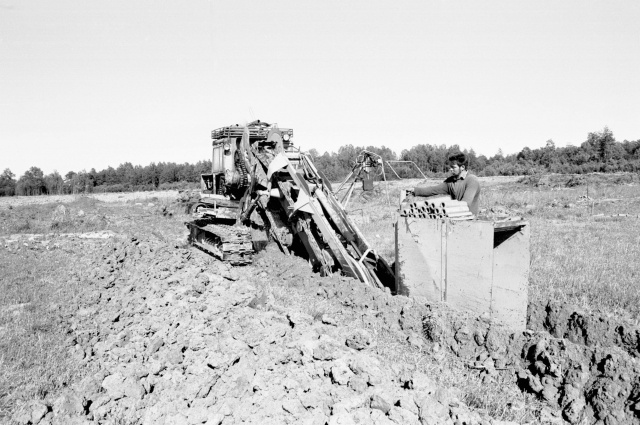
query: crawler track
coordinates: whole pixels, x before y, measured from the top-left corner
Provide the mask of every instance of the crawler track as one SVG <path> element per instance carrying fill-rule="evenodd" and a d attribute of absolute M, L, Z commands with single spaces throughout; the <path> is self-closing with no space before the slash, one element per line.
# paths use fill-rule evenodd
<path fill-rule="evenodd" d="M 219 224 L 215 224 L 208 220 L 203 219 L 184 223 L 190 228 L 190 235 L 189 239 L 190 243 L 220 259 L 233 265 L 245 265 L 251 263 L 254 252 L 250 229 L 246 227 Z"/>

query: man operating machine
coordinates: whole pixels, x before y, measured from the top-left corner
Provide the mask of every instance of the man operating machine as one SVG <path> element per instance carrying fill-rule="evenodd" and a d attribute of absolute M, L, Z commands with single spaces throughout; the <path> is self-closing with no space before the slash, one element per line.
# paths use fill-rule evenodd
<path fill-rule="evenodd" d="M 417 186 L 414 190 L 414 195 L 426 197 L 438 195 L 450 195 L 453 199 L 466 202 L 470 210 L 474 215 L 478 214 L 479 207 L 480 187 L 479 182 L 476 176 L 468 173 L 468 157 L 463 153 L 459 152 L 448 157 L 449 165 L 449 170 L 451 174 L 443 183 L 435 186 Z"/>

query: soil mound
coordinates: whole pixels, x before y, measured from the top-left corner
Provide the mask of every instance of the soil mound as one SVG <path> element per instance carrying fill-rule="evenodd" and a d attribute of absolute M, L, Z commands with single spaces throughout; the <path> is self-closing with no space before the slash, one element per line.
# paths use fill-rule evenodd
<path fill-rule="evenodd" d="M 548 332 L 556 338 L 564 338 L 574 343 L 589 346 L 603 346 L 610 347 L 617 346 L 635 358 L 640 358 L 640 328 L 617 317 L 596 312 L 588 313 L 567 303 L 561 302 L 549 301 L 545 302 L 530 303 L 528 307 L 528 325 L 530 329 Z"/>
<path fill-rule="evenodd" d="M 23 405 L 12 418 L 19 424 L 120 423 L 164 424 L 288 423 L 329 424 L 352 423 L 395 424 L 507 424 L 490 418 L 487 413 L 469 408 L 462 391 L 439 384 L 437 378 L 400 360 L 393 348 L 382 346 L 382 335 L 392 335 L 404 344 L 416 348 L 418 355 L 454 357 L 460 367 L 481 378 L 487 390 L 526 391 L 548 406 L 548 416 L 540 415 L 539 422 L 629 424 L 640 423 L 640 370 L 637 329 L 615 323 L 609 318 L 587 315 L 560 303 L 531 305 L 529 312 L 529 331 L 515 333 L 489 319 L 452 310 L 444 304 L 427 304 L 365 286 L 358 281 L 336 275 L 322 278 L 312 273 L 306 261 L 297 257 L 287 257 L 270 248 L 256 256 L 254 265 L 235 269 L 195 250 L 176 248 L 159 238 L 112 238 L 88 276 L 75 313 L 68 318 L 68 354 L 92 373 L 59 395 Z"/>
<path fill-rule="evenodd" d="M 423 317 L 424 336 L 429 340 L 446 347 L 454 354 L 469 362 L 469 367 L 481 370 L 488 380 L 499 380 L 503 383 L 518 385 L 521 389 L 535 394 L 551 407 L 556 409 L 556 416 L 572 424 L 583 423 L 640 424 L 640 361 L 622 348 L 630 348 L 623 336 L 616 338 L 609 332 L 613 325 L 603 325 L 597 320 L 578 320 L 577 316 L 568 314 L 566 306 L 550 303 L 539 315 L 534 305 L 529 312 L 530 327 L 540 327 L 541 331 L 526 331 L 522 333 L 512 333 L 507 329 L 480 318 L 462 315 L 443 306 L 433 306 Z M 546 333 L 548 328 L 562 337 L 558 338 Z M 625 335 L 619 328 L 619 335 Z"/>
<path fill-rule="evenodd" d="M 465 423 L 490 424 L 490 419 L 473 412 L 450 391 L 440 387 L 427 375 L 397 367 L 387 367 L 377 353 L 373 334 L 329 314 L 307 311 L 276 302 L 273 285 L 315 287 L 325 297 L 339 297 L 345 306 L 352 305 L 365 309 L 391 305 L 401 311 L 401 301 L 379 291 L 345 284 L 343 277 L 320 279 L 309 271 L 307 263 L 298 258 L 278 256 L 277 261 L 269 258 L 270 252 L 258 258 L 258 265 L 237 270 L 192 250 L 175 249 L 161 242 L 131 238 L 115 240 L 104 252 L 99 264 L 86 280 L 87 290 L 77 311 L 70 319 L 69 354 L 94 372 L 55 398 L 25 404 L 13 417 L 20 424 L 119 423 L 165 424 L 278 423 L 338 424 L 343 423 Z M 317 285 L 318 279 L 328 284 Z"/>

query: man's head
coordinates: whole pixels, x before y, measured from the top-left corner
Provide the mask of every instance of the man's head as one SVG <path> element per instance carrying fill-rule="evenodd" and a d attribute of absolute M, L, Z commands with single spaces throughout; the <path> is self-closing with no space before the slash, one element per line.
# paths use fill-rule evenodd
<path fill-rule="evenodd" d="M 449 156 L 448 160 L 449 164 L 449 170 L 454 177 L 459 177 L 462 172 L 467 170 L 468 164 L 468 159 L 464 153 L 459 152 Z"/>

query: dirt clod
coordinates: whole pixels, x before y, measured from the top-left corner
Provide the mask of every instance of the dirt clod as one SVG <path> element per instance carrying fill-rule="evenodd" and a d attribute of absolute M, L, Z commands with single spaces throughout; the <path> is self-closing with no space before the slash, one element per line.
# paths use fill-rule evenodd
<path fill-rule="evenodd" d="M 637 351 L 624 342 L 630 339 L 616 337 L 613 329 L 623 329 L 610 321 L 601 320 L 597 315 L 577 313 L 567 306 L 549 302 L 541 314 L 530 306 L 529 313 L 529 326 L 535 329 L 537 324 L 541 331 L 514 333 L 503 327 L 451 311 L 445 305 L 429 309 L 423 317 L 424 334 L 428 340 L 442 344 L 447 347 L 457 356 L 469 360 L 473 368 L 483 370 L 489 375 L 502 371 L 513 370 L 513 374 L 498 373 L 498 377 L 536 395 L 548 405 L 549 421 L 561 421 L 560 416 L 570 423 L 594 423 L 599 420 L 612 423 L 640 423 L 640 419 L 634 409 L 640 390 L 640 363 L 635 355 Z"/>

